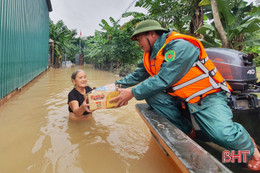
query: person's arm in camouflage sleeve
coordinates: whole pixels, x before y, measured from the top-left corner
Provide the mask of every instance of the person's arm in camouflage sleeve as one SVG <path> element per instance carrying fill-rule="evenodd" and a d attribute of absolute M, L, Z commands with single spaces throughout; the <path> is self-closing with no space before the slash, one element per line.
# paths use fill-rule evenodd
<path fill-rule="evenodd" d="M 138 84 L 146 79 L 150 76 L 148 72 L 146 70 L 142 61 L 138 66 L 136 70 L 133 72 L 129 74 L 120 80 L 118 80 L 114 83 L 117 85 L 119 85 L 123 88 L 127 88 Z"/>
<path fill-rule="evenodd" d="M 141 100 L 153 95 L 166 89 L 172 85 L 178 82 L 188 71 L 192 66 L 194 63 L 198 58 L 199 53 L 199 49 L 198 48 L 187 41 L 180 39 L 176 40 L 174 40 L 169 43 L 165 46 L 165 53 L 167 53 L 167 51 L 171 50 L 175 51 L 175 57 L 173 61 L 163 63 L 160 70 L 158 74 L 145 80 L 139 85 L 131 89 L 134 96 L 137 100 Z"/>

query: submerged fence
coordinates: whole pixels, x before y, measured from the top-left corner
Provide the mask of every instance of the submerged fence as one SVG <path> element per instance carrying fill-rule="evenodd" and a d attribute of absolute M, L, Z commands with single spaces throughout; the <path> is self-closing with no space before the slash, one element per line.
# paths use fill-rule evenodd
<path fill-rule="evenodd" d="M 49 19 L 50 1 L 51 0 L 0 0 L 0 100 L 13 91 L 25 85 L 42 72 L 48 68 L 48 53 L 49 31 Z"/>

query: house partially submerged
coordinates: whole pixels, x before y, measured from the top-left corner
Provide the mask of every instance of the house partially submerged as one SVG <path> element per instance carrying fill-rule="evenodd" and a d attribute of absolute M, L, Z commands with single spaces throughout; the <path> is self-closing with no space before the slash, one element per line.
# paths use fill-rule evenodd
<path fill-rule="evenodd" d="M 0 76 L 0 100 L 7 97 L 12 93 L 18 90 L 37 76 L 48 68 L 49 28 L 49 12 L 52 11 L 51 0 L 28 0 L 24 1 L 18 0 L 0 0 L 0 19 L 1 23 L 0 28 L 0 67 L 1 71 Z"/>

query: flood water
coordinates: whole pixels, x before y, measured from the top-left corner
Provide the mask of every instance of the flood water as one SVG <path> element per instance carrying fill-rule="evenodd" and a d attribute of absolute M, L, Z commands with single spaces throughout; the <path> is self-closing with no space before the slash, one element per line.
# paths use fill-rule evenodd
<path fill-rule="evenodd" d="M 67 96 L 69 92 L 73 87 L 70 77 L 73 71 L 77 69 L 84 69 L 87 75 L 88 83 L 90 87 L 99 87 L 113 82 L 120 78 L 112 73 L 96 70 L 88 66 L 83 67 L 79 67 L 52 69 L 46 71 L 0 107 L 0 172 L 7 173 L 12 172 L 55 173 L 142 173 L 146 172 L 153 173 L 162 173 L 175 172 L 170 162 L 167 157 L 161 150 L 152 137 L 149 130 L 135 109 L 136 100 L 132 99 L 127 106 L 115 109 L 96 110 L 88 120 L 77 122 L 68 119 L 68 114 Z"/>

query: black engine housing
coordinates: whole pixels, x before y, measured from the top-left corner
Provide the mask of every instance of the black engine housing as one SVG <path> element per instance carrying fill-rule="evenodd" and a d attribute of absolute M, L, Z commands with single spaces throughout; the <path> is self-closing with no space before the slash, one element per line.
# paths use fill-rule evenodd
<path fill-rule="evenodd" d="M 223 48 L 209 48 L 205 49 L 209 57 L 220 72 L 226 80 L 230 85 L 234 91 L 238 91 L 245 92 L 249 89 L 251 84 L 256 84 L 257 80 L 258 80 L 256 74 L 256 67 L 254 63 L 253 62 L 252 58 L 248 57 L 248 55 L 242 52 L 231 49 Z"/>

